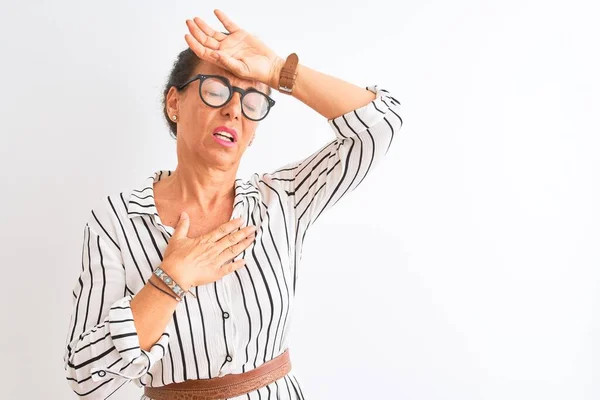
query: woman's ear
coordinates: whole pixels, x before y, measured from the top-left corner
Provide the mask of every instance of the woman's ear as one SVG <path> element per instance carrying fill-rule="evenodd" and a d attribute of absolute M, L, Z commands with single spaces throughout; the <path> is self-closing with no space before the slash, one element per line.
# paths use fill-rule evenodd
<path fill-rule="evenodd" d="M 179 93 L 173 85 L 169 90 L 167 94 L 166 101 L 166 110 L 168 114 L 171 118 L 175 115 L 179 116 Z"/>

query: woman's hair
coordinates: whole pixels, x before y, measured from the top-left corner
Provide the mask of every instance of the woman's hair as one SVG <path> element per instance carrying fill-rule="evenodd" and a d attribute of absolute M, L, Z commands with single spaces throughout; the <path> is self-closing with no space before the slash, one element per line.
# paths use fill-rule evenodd
<path fill-rule="evenodd" d="M 162 102 L 164 116 L 169 126 L 171 135 L 175 140 L 177 136 L 177 132 L 176 123 L 172 121 L 167 112 L 166 104 L 168 91 L 172 86 L 179 87 L 189 79 L 191 78 L 192 74 L 196 68 L 201 62 L 200 58 L 189 48 L 188 48 L 179 53 L 171 71 L 167 82 L 164 88 Z"/>

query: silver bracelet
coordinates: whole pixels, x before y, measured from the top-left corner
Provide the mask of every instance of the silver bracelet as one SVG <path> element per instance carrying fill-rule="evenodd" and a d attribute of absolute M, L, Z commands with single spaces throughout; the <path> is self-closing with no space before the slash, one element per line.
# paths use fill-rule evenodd
<path fill-rule="evenodd" d="M 187 293 L 190 293 L 193 297 L 197 297 L 193 293 L 189 291 L 187 292 L 182 289 L 170 276 L 159 267 L 154 270 L 154 274 L 159 278 L 180 298 Z"/>

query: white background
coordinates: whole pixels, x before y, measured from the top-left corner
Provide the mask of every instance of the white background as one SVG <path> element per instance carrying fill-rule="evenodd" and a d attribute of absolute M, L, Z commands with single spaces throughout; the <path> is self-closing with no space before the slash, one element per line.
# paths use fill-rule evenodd
<path fill-rule="evenodd" d="M 185 19 L 199 16 L 218 26 L 212 9 L 218 7 L 284 57 L 295 51 L 303 64 L 364 86 L 378 83 L 402 102 L 404 125 L 387 157 L 362 185 L 320 218 L 305 240 L 291 351 L 294 367 L 307 399 L 513 400 L 600 399 L 600 248 L 600 168 L 599 153 L 600 65 L 598 7 L 593 1 L 379 1 L 221 2 L 127 1 L 4 1 L 0 15 L 1 93 L 0 100 L 2 193 L 0 210 L 2 271 L 0 348 L 3 397 L 10 399 L 74 399 L 65 379 L 62 361 L 74 285 L 80 269 L 84 221 L 92 205 L 113 190 L 130 190 L 156 169 L 176 167 L 175 146 L 161 117 L 160 94 L 173 60 L 184 47 Z M 325 119 L 300 102 L 276 92 L 277 103 L 244 156 L 238 176 L 270 170 L 308 155 L 334 137 Z M 139 399 L 140 389 L 130 382 L 111 398 Z"/>

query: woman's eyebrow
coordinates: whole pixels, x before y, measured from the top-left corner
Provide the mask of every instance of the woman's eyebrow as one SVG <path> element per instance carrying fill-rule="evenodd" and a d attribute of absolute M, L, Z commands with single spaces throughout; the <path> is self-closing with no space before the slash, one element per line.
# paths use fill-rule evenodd
<path fill-rule="evenodd" d="M 259 88 L 258 85 L 251 85 L 247 87 L 244 90 L 254 89 L 255 90 L 266 95 L 268 95 L 268 88 L 265 90 L 262 85 Z"/>
<path fill-rule="evenodd" d="M 252 84 L 248 85 L 245 89 L 247 90 L 253 88 L 251 89 L 259 90 L 258 87 L 258 82 L 253 82 Z"/>
<path fill-rule="evenodd" d="M 229 82 L 232 86 L 236 86 L 241 88 L 245 90 L 247 90 L 251 88 L 253 89 L 257 89 L 256 84 L 257 83 L 252 83 L 246 86 L 239 86 L 235 84 L 234 83 L 233 79 L 230 78 L 226 76 L 224 76 Z"/>
<path fill-rule="evenodd" d="M 244 87 L 242 87 L 242 89 L 247 90 L 252 89 L 257 90 L 264 94 L 268 94 L 268 86 L 266 91 L 260 88 L 259 87 L 261 83 L 256 81 Z M 232 86 L 237 86 L 233 84 L 233 80 L 226 76 L 223 76 L 229 81 Z"/>

